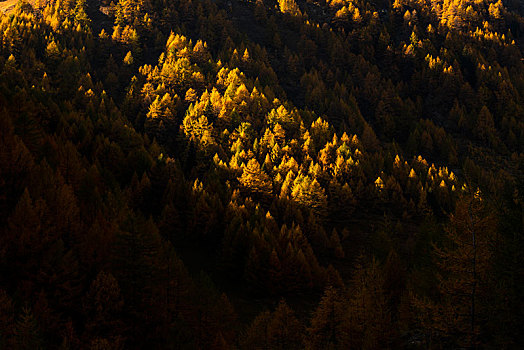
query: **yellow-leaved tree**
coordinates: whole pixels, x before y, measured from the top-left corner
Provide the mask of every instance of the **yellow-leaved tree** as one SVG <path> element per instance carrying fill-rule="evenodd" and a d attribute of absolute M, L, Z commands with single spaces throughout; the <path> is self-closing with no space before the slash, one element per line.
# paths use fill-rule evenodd
<path fill-rule="evenodd" d="M 493 281 L 491 269 L 492 265 L 491 261 L 496 230 L 496 219 L 489 210 L 479 191 L 474 194 L 466 195 L 458 201 L 455 211 L 450 217 L 450 221 L 446 228 L 447 240 L 442 246 L 435 246 L 435 258 L 438 271 L 437 302 L 428 300 L 415 300 L 415 305 L 419 310 L 418 316 L 421 326 L 428 331 L 426 341 L 447 346 L 455 346 L 475 348 L 479 343 L 479 339 L 483 326 L 487 320 L 490 301 L 490 289 Z"/>

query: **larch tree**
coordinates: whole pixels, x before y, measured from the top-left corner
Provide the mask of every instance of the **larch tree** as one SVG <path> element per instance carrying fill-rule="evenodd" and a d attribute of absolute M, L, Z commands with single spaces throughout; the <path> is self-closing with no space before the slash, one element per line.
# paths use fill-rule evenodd
<path fill-rule="evenodd" d="M 294 314 L 293 310 L 282 299 L 274 312 L 264 312 L 257 316 L 250 326 L 245 334 L 241 339 L 241 348 L 246 349 L 278 349 L 282 350 L 293 349 L 303 349 L 303 327 Z"/>
<path fill-rule="evenodd" d="M 318 307 L 315 311 L 311 322 L 311 326 L 308 328 L 307 349 L 347 349 L 350 343 L 349 334 L 349 321 L 348 304 L 341 292 L 332 287 L 328 287 L 323 296 Z"/>
<path fill-rule="evenodd" d="M 291 193 L 292 198 L 301 204 L 310 208 L 316 213 L 320 215 L 324 215 L 327 207 L 327 197 L 324 189 L 317 180 L 316 178 L 311 179 L 309 176 L 300 175 L 295 179 Z"/>
<path fill-rule="evenodd" d="M 435 256 L 438 269 L 438 303 L 427 300 L 421 301 L 416 299 L 415 303 L 421 313 L 419 319 L 424 327 L 430 331 L 428 338 L 432 341 L 436 341 L 448 346 L 457 346 L 475 348 L 479 345 L 480 337 L 483 327 L 489 316 L 487 312 L 490 301 L 490 287 L 493 278 L 491 268 L 492 250 L 496 232 L 496 220 L 478 191 L 473 195 L 467 195 L 458 201 L 455 211 L 450 217 L 450 222 L 446 228 L 447 242 L 441 247 L 435 247 Z"/>
<path fill-rule="evenodd" d="M 243 172 L 239 179 L 241 185 L 249 191 L 254 193 L 263 194 L 270 194 L 272 191 L 272 184 L 270 179 L 268 175 L 262 170 L 260 165 L 257 160 L 253 158 L 248 161 L 247 165 L 243 168 Z"/>

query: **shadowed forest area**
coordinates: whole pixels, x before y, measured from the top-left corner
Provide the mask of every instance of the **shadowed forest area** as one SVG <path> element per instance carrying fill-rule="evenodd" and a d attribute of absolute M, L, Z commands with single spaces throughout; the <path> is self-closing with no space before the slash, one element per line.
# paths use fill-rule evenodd
<path fill-rule="evenodd" d="M 524 343 L 524 4 L 518 0 L 63 0 L 0 1 L 0 349 L 519 349 Z"/>

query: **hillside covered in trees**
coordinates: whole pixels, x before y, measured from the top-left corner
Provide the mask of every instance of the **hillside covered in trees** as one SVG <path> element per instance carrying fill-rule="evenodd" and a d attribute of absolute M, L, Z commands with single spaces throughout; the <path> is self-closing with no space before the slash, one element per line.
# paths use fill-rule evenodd
<path fill-rule="evenodd" d="M 0 349 L 518 349 L 524 342 L 524 5 L 520 0 L 107 0 L 9 0 L 0 3 Z"/>

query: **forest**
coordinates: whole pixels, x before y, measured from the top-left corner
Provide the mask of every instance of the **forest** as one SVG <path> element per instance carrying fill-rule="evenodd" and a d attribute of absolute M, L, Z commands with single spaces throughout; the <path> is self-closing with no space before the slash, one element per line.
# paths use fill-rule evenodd
<path fill-rule="evenodd" d="M 524 2 L 516 0 L 0 0 L 0 349 L 282 349 L 520 349 L 524 339 Z"/>

